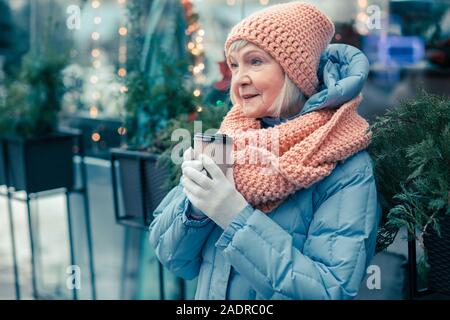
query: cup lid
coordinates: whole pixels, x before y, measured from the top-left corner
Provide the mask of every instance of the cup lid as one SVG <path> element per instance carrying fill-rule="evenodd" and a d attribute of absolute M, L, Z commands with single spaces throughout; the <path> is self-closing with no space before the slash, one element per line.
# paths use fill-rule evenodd
<path fill-rule="evenodd" d="M 225 144 L 232 143 L 232 138 L 225 134 L 215 133 L 217 134 L 210 134 L 196 133 L 193 139 L 200 140 L 207 142 L 216 142 L 220 143 L 221 142 Z"/>

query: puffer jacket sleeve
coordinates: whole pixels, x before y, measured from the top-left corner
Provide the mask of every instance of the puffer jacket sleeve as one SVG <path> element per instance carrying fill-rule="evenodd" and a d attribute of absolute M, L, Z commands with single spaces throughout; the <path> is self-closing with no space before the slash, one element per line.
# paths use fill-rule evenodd
<path fill-rule="evenodd" d="M 153 214 L 154 218 L 149 227 L 149 239 L 152 246 L 154 247 L 156 255 L 163 265 L 176 275 L 187 280 L 194 279 L 198 274 L 202 259 L 201 254 L 201 250 L 215 224 L 207 217 L 200 220 L 190 219 L 191 205 L 183 191 L 181 184 L 171 190 L 155 210 Z"/>
<path fill-rule="evenodd" d="M 374 178 L 372 172 L 372 166 L 350 173 L 336 167 L 332 180 L 325 181 L 317 186 L 316 207 L 303 248 L 295 247 L 292 235 L 282 228 L 267 215 L 247 205 L 224 231 L 216 244 L 236 270 L 251 283 L 256 292 L 264 299 L 350 299 L 356 296 L 367 267 L 374 253 L 380 210 Z"/>

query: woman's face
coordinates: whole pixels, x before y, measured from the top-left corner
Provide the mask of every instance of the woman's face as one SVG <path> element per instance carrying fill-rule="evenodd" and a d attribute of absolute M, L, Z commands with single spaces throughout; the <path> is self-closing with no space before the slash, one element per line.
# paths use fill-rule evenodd
<path fill-rule="evenodd" d="M 227 61 L 232 73 L 231 85 L 231 89 L 237 104 L 242 106 L 243 113 L 248 117 L 257 118 L 272 116 L 270 109 L 277 96 L 284 84 L 284 72 L 280 65 L 267 53 L 254 44 L 249 43 L 238 51 L 230 53 Z"/>

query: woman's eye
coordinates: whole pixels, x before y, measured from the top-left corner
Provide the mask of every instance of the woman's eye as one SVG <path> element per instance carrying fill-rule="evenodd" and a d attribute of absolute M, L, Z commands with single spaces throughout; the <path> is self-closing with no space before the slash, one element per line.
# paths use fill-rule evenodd
<path fill-rule="evenodd" d="M 235 63 L 230 63 L 229 65 L 231 69 L 238 67 L 237 66 L 237 64 Z"/>
<path fill-rule="evenodd" d="M 251 58 L 251 64 L 254 65 L 259 65 L 263 62 L 261 60 L 257 58 L 253 58 L 252 60 Z"/>

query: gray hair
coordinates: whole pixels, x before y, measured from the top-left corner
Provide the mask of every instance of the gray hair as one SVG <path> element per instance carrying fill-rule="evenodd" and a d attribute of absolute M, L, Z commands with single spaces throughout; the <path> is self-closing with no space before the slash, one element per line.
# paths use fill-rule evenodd
<path fill-rule="evenodd" d="M 285 73 L 285 77 L 284 84 L 275 100 L 269 110 L 271 111 L 274 116 L 279 117 L 284 113 L 292 113 L 299 105 L 303 105 L 306 99 L 301 91 Z M 237 52 L 250 43 L 245 40 L 237 40 L 232 42 L 226 53 L 227 58 L 233 52 Z M 232 103 L 235 104 L 235 98 L 231 89 L 230 91 L 230 98 Z"/>

